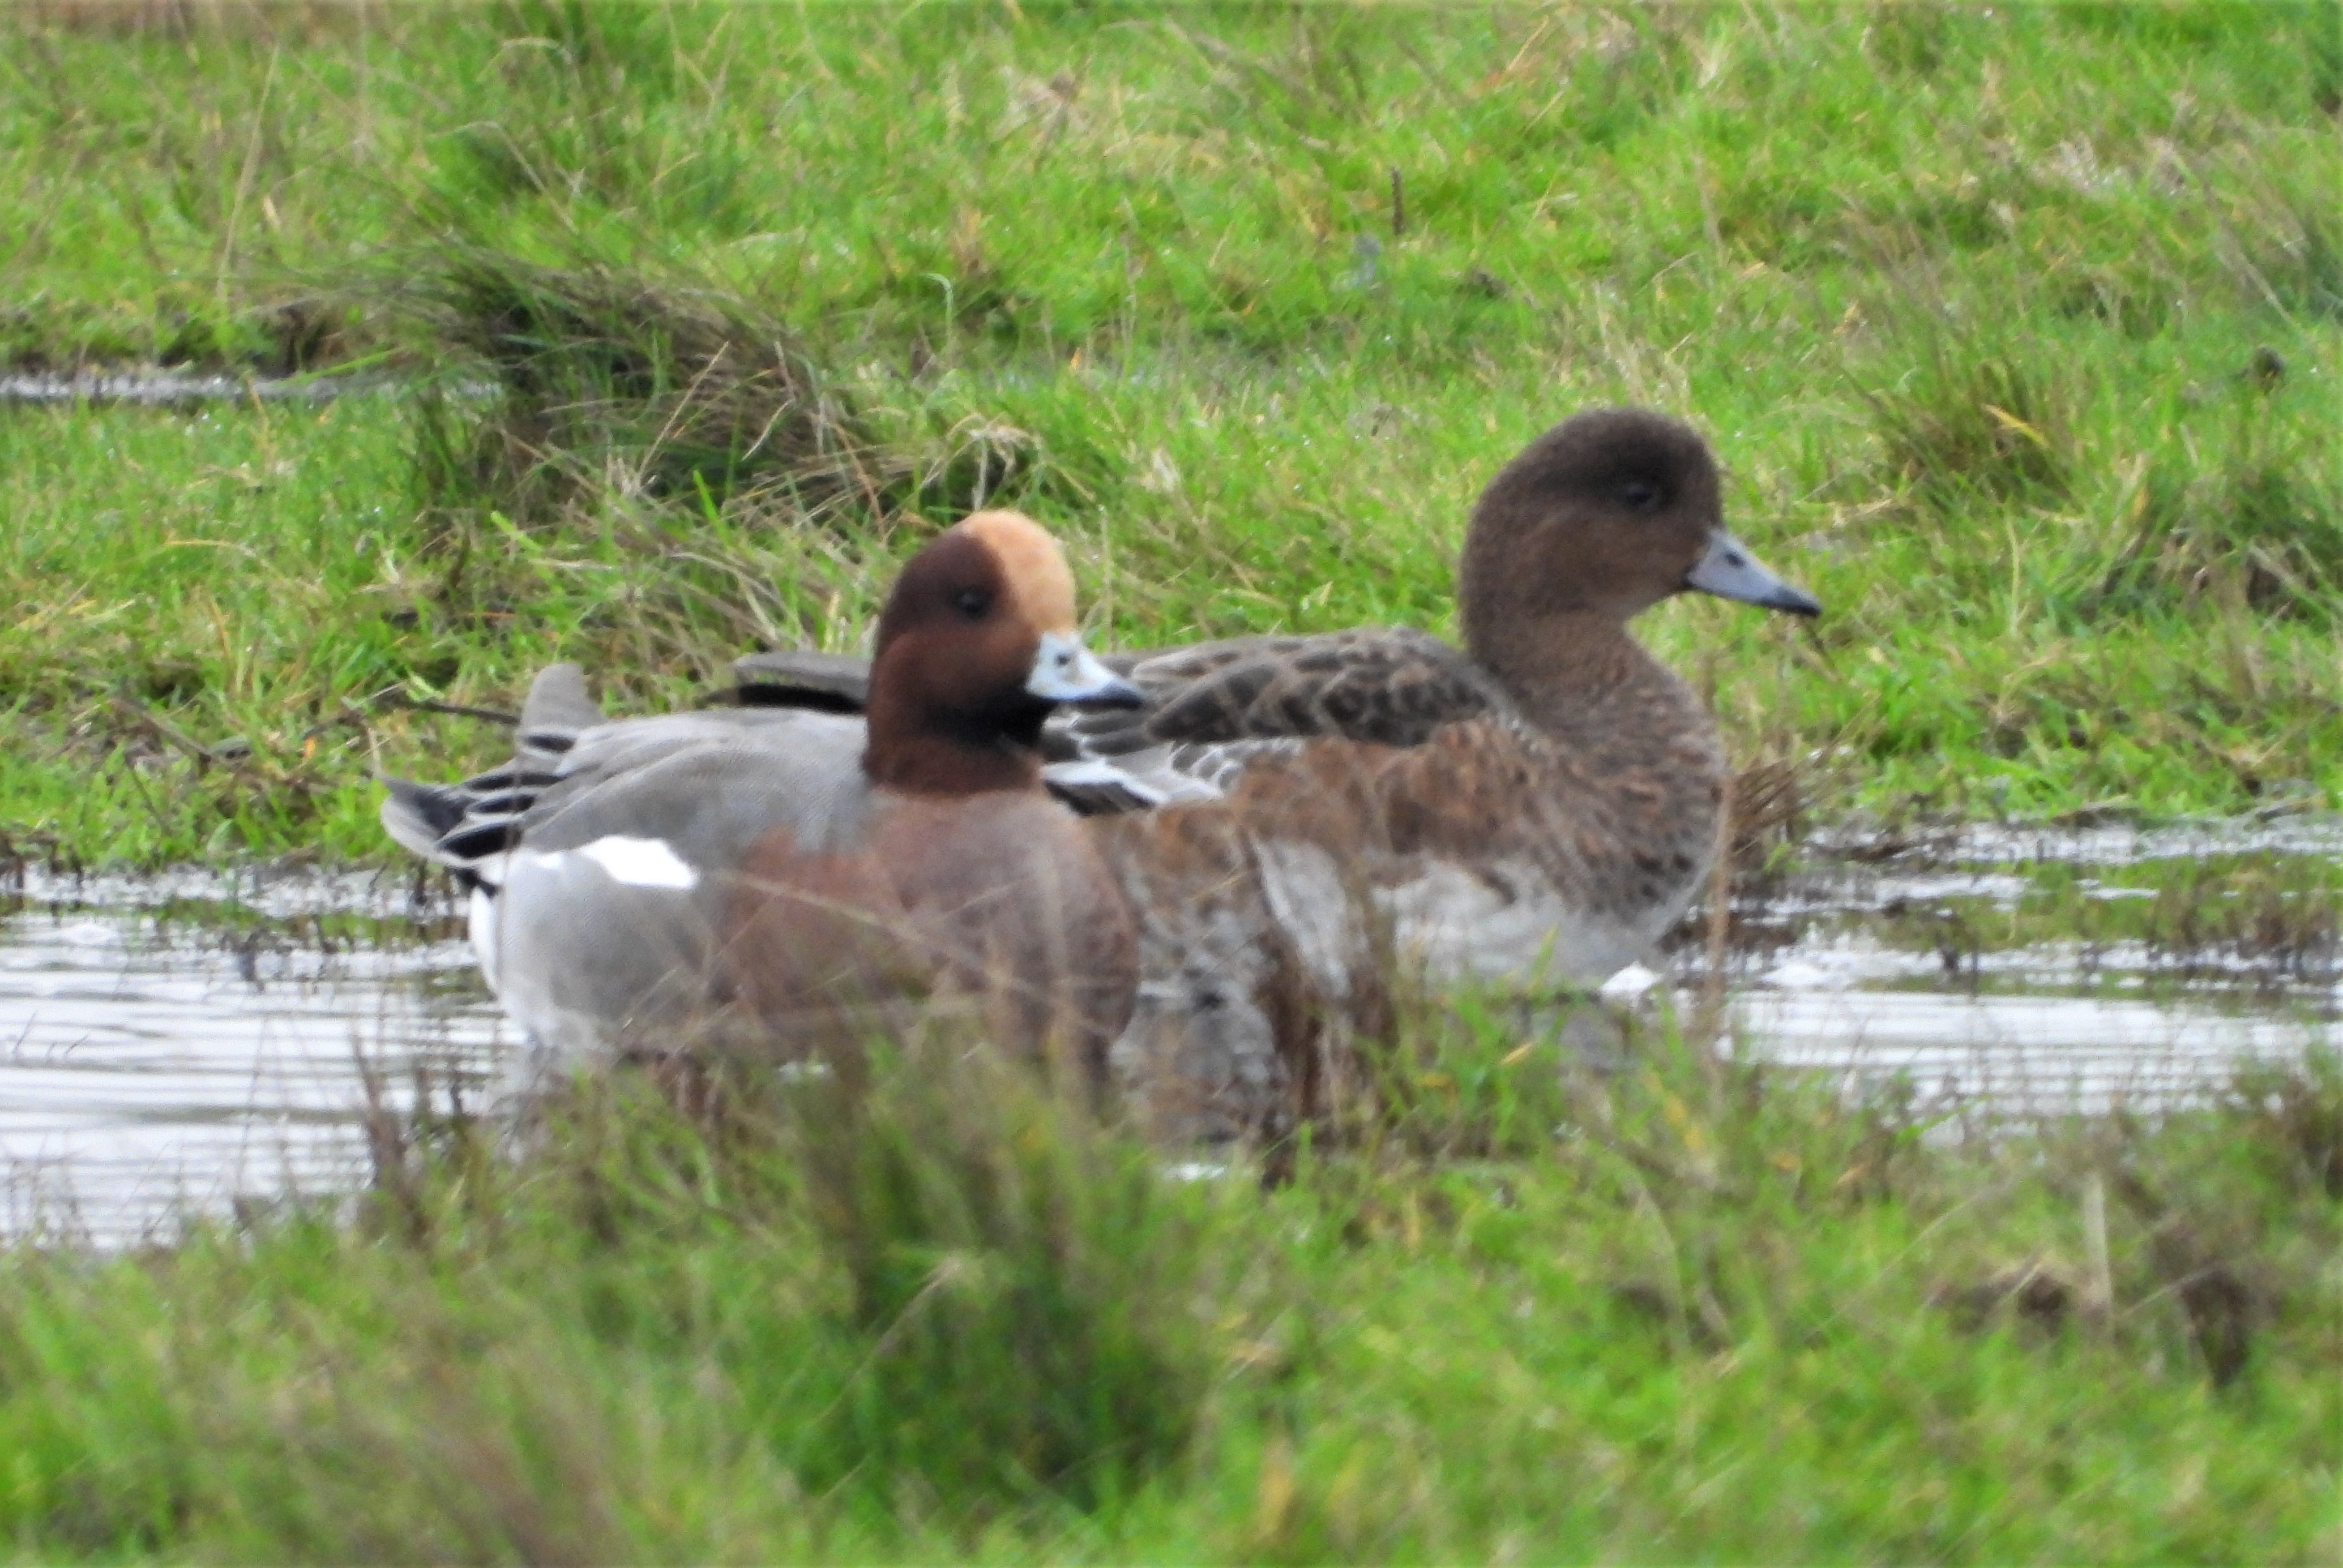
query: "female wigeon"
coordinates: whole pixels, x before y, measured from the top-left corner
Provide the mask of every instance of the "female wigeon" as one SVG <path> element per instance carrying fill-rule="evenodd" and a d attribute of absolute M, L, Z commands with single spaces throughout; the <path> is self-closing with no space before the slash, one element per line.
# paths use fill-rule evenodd
<path fill-rule="evenodd" d="M 1582 412 L 1539 436 L 1493 478 L 1474 507 L 1458 578 L 1463 649 L 1409 628 L 1240 638 L 1109 658 L 1150 700 L 1128 714 L 1060 716 L 1045 730 L 1049 783 L 1076 810 L 1124 814 L 1091 826 L 1141 924 L 1139 1019 L 1115 1052 L 1147 1100 L 1179 1096 L 1257 1128 L 1294 1100 L 1301 1014 L 1363 1007 L 1362 972 L 1407 963 L 1434 980 L 1469 978 L 1570 988 L 1596 984 L 1650 950 L 1701 889 L 1715 852 L 1725 760 L 1713 719 L 1691 689 L 1632 638 L 1629 619 L 1687 588 L 1810 617 L 1821 607 L 1758 563 L 1723 527 L 1718 472 L 1704 440 L 1684 423 L 1644 409 Z M 741 662 L 745 700 L 852 702 L 852 670 L 766 654 Z"/>
<path fill-rule="evenodd" d="M 1128 672 L 1154 703 L 1137 722 L 1074 722 L 1069 739 L 1094 763 L 1136 759 L 1141 779 L 1211 779 L 1222 799 L 1098 823 L 1102 846 L 1141 920 L 1143 984 L 1139 1016 L 1120 1050 L 1156 1121 L 1198 1131 L 1234 1125 L 1265 1131 L 1312 1105 L 1322 1056 L 1307 1047 L 1330 1013 L 1351 1027 L 1374 1028 L 1395 965 L 1439 980 L 1472 979 L 1519 987 L 1591 988 L 1650 950 L 1704 884 L 1715 849 L 1725 759 L 1713 719 L 1691 689 L 1632 638 L 1627 621 L 1664 598 L 1691 588 L 1810 617 L 1821 607 L 1764 568 L 1723 528 L 1716 467 L 1704 442 L 1684 424 L 1644 410 L 1584 413 L 1547 431 L 1503 469 L 1482 494 L 1467 533 L 1458 583 L 1463 651 L 1417 632 L 1373 631 L 1209 644 L 1141 659 Z M 1216 889 L 1206 920 L 1161 913 L 1172 880 Z"/>
<path fill-rule="evenodd" d="M 742 1023 L 787 1043 L 845 1043 L 901 1009 L 970 1006 L 1004 1044 L 1072 1054 L 1093 1077 L 1131 1010 L 1135 956 L 1131 920 L 1092 843 L 1041 788 L 1040 732 L 1061 703 L 1132 704 L 1139 694 L 1086 650 L 1075 632 L 1071 578 L 1054 539 L 1019 514 L 988 511 L 949 528 L 908 561 L 883 607 L 865 718 L 814 711 L 739 709 L 608 721 L 587 698 L 576 666 L 554 666 L 538 676 L 525 707 L 515 763 L 455 787 L 390 780 L 382 819 L 394 840 L 456 872 L 473 887 L 471 933 L 491 989 L 553 1062 L 666 1047 L 704 1022 Z"/>

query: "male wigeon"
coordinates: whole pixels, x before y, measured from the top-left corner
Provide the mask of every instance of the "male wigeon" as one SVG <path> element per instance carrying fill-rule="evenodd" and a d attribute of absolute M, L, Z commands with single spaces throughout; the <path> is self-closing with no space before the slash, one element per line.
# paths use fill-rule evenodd
<path fill-rule="evenodd" d="M 1122 814 L 1091 825 L 1141 924 L 1140 1016 L 1115 1053 L 1146 1100 L 1185 1097 L 1242 1123 L 1260 1128 L 1297 1094 L 1296 1009 L 1354 1008 L 1360 968 L 1410 963 L 1429 978 L 1589 987 L 1648 952 L 1703 886 L 1715 851 L 1725 759 L 1713 719 L 1693 691 L 1633 639 L 1630 618 L 1688 588 L 1809 617 L 1821 607 L 1757 562 L 1724 528 L 1717 469 L 1705 441 L 1686 424 L 1649 410 L 1611 407 L 1575 415 L 1537 437 L 1497 475 L 1477 501 L 1464 543 L 1457 588 L 1464 648 L 1404 628 L 1232 639 L 1108 658 L 1150 701 L 1124 714 L 1061 714 L 1045 729 L 1049 783 L 1076 810 Z M 786 654 L 752 656 L 738 665 L 746 702 L 852 704 L 855 671 L 836 658 L 812 668 Z"/>
<path fill-rule="evenodd" d="M 382 819 L 394 840 L 455 871 L 474 889 L 470 930 L 487 978 L 507 1010 L 556 1063 L 667 1047 L 706 1021 L 741 1023 L 784 1043 L 847 1043 L 903 1007 L 971 1006 L 1003 1044 L 1071 1053 L 1094 1078 L 1131 1008 L 1135 939 L 1126 907 L 1083 830 L 1041 790 L 1040 731 L 1061 703 L 1132 704 L 1139 694 L 1085 649 L 1075 632 L 1071 578 L 1054 539 L 1027 518 L 998 510 L 972 516 L 930 541 L 907 563 L 883 606 L 863 717 L 805 710 L 734 709 L 608 721 L 588 698 L 577 666 L 551 666 L 531 687 L 513 765 L 451 787 L 390 780 Z"/>

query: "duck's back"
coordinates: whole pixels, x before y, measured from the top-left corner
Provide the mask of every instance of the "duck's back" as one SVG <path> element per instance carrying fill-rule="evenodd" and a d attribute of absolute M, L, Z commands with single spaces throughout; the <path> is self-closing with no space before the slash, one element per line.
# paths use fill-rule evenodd
<path fill-rule="evenodd" d="M 707 1009 L 725 914 L 751 847 L 778 832 L 820 850 L 858 842 L 869 814 L 870 789 L 858 765 L 864 733 L 860 720 L 815 713 L 718 713 L 628 720 L 585 730 L 520 820 L 515 845 L 480 868 L 488 887 L 474 898 L 474 940 L 499 1000 L 541 1047 L 565 1059 L 596 1055 L 633 1036 L 686 1023 Z"/>

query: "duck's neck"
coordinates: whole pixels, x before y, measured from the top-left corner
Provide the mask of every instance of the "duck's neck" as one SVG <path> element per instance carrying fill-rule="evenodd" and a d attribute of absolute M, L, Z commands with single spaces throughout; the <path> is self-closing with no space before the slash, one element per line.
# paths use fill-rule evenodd
<path fill-rule="evenodd" d="M 1552 747 L 1561 765 L 1545 770 L 1546 807 L 1578 827 L 1573 839 L 1594 898 L 1631 921 L 1672 920 L 1692 896 L 1713 855 L 1726 768 L 1721 739 L 1708 708 L 1684 681 L 1644 649 L 1616 617 L 1565 614 L 1520 621 L 1470 641 L 1471 653 L 1502 683 L 1529 725 Z"/>
<path fill-rule="evenodd" d="M 1467 651 L 1501 683 L 1530 722 L 1559 738 L 1583 744 L 1661 725 L 1676 729 L 1706 728 L 1709 719 L 1684 684 L 1646 652 L 1615 615 L 1587 610 L 1564 610 L 1534 617 L 1467 621 Z"/>
<path fill-rule="evenodd" d="M 874 786 L 902 792 L 934 795 L 968 795 L 991 790 L 1036 789 L 1041 778 L 1040 732 L 1046 707 L 1023 704 L 1008 712 L 942 716 L 927 712 L 890 694 L 875 690 L 867 714 L 868 740 L 861 765 Z"/>

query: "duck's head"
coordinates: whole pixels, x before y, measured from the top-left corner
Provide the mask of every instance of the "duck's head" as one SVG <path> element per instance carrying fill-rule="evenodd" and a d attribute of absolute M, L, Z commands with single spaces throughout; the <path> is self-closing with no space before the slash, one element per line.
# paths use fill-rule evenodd
<path fill-rule="evenodd" d="M 1468 641 L 1558 614 L 1588 614 L 1622 622 L 1674 593 L 1694 589 L 1806 617 L 1820 613 L 1819 603 L 1763 566 L 1723 526 L 1718 470 L 1705 441 L 1687 424 L 1651 410 L 1620 407 L 1579 413 L 1541 435 L 1499 473 L 1481 496 L 1465 544 L 1459 588 Z"/>
<path fill-rule="evenodd" d="M 930 541 L 905 565 L 886 602 L 879 622 L 869 701 L 870 741 L 864 766 L 876 782 L 942 793 L 1014 786 L 1036 776 L 1041 726 L 1058 704 L 1138 707 L 1142 696 L 1084 648 L 1075 627 L 1072 577 L 1056 540 L 1037 523 L 1013 511 L 975 513 Z"/>

